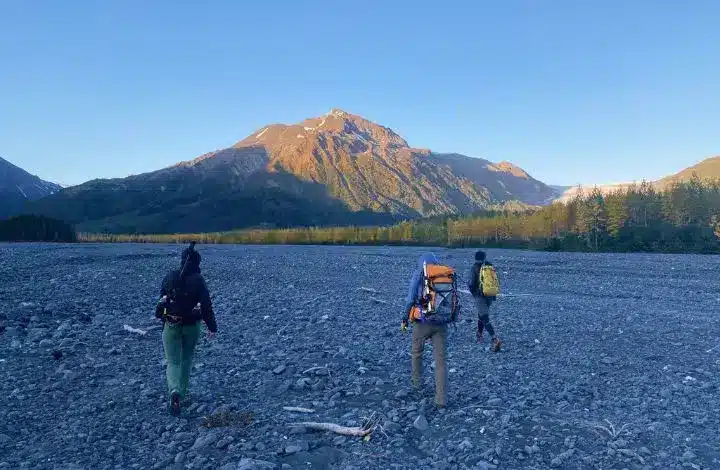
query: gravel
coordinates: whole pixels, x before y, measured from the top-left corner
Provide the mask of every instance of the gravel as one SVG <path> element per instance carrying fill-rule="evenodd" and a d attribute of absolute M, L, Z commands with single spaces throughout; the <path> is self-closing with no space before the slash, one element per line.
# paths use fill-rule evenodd
<path fill-rule="evenodd" d="M 471 300 L 463 295 L 464 319 L 450 332 L 448 344 L 449 392 L 447 410 L 433 409 L 432 347 L 426 348 L 424 383 L 419 391 L 411 390 L 409 371 L 410 335 L 399 332 L 399 315 L 411 271 L 421 248 L 198 246 L 218 317 L 219 333 L 213 342 L 203 336 L 197 349 L 189 402 L 178 419 L 167 412 L 161 332 L 153 315 L 159 284 L 166 271 L 177 266 L 182 245 L 110 245 L 0 244 L 0 468 L 60 469 L 173 468 L 211 469 L 350 468 L 406 469 L 555 468 L 642 469 L 720 468 L 720 331 L 717 256 L 574 254 L 490 250 L 506 295 L 493 305 L 492 320 L 505 345 L 499 354 L 476 342 Z M 369 419 L 378 426 L 368 440 L 314 431 L 292 423 L 315 421 L 360 427 Z M 474 250 L 434 250 L 465 274 Z M 283 407 L 305 408 L 312 412 L 285 411 Z"/>

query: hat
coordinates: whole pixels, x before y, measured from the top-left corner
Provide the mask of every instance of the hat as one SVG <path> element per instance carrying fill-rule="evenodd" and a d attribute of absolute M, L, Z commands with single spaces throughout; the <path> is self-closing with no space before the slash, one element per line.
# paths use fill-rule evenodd
<path fill-rule="evenodd" d="M 480 250 L 478 250 L 475 254 L 475 260 L 480 262 L 485 261 L 486 257 L 486 253 L 484 251 Z"/>

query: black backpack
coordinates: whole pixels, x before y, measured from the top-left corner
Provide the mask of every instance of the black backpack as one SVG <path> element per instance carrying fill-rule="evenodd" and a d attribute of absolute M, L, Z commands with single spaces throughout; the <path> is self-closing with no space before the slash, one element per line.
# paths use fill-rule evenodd
<path fill-rule="evenodd" d="M 158 313 L 165 319 L 173 323 L 181 322 L 185 316 L 191 315 L 194 307 L 192 303 L 190 292 L 188 292 L 186 282 L 186 269 L 194 248 L 195 242 L 191 242 L 181 270 L 172 272 L 166 295 L 163 297 L 158 305 Z"/>

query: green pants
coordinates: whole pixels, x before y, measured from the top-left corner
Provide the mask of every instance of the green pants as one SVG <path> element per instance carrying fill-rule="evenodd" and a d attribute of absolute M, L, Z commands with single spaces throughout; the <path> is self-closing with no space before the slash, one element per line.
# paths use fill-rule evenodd
<path fill-rule="evenodd" d="M 177 325 L 166 322 L 163 331 L 163 341 L 167 365 L 166 370 L 168 393 L 178 392 L 182 398 L 187 394 L 189 386 L 190 373 L 192 369 L 192 364 L 195 348 L 198 341 L 201 327 L 199 322 L 193 325 Z"/>

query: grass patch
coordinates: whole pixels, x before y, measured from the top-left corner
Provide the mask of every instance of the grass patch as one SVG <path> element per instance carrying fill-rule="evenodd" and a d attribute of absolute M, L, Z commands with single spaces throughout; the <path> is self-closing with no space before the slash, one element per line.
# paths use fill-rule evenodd
<path fill-rule="evenodd" d="M 223 412 L 214 413 L 204 417 L 201 427 L 212 428 L 216 428 L 236 426 L 241 427 L 248 427 L 255 423 L 255 413 L 249 412 L 221 411 Z"/>

